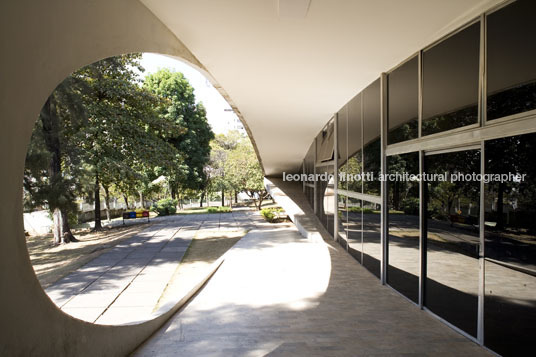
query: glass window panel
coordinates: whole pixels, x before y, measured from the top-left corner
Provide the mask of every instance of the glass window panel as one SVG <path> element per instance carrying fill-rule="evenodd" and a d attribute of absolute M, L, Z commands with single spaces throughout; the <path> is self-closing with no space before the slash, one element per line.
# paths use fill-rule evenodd
<path fill-rule="evenodd" d="M 335 206 L 334 185 L 334 181 L 332 178 L 328 183 L 324 194 L 323 201 L 324 211 L 326 222 L 325 226 L 328 232 L 334 237 L 334 222 Z M 333 168 L 327 172 L 333 173 Z"/>
<path fill-rule="evenodd" d="M 480 23 L 476 23 L 452 36 L 423 53 L 423 111 L 422 134 L 427 135 L 477 123 L 478 119 L 478 96 Z"/>
<path fill-rule="evenodd" d="M 479 249 L 479 203 L 480 181 L 453 181 L 448 177 L 441 181 L 439 176 L 434 180 L 428 181 L 425 186 L 427 191 L 427 250 L 427 276 L 425 282 L 425 305 L 433 312 L 471 335 L 476 336 L 479 269 L 478 257 Z M 425 171 L 428 175 L 435 174 L 447 175 L 480 173 L 480 150 L 469 150 L 449 153 L 425 156 Z"/>
<path fill-rule="evenodd" d="M 387 283 L 413 301 L 418 303 L 418 295 L 420 267 L 419 239 L 420 235 L 419 216 L 419 181 L 400 180 L 395 178 L 388 181 L 389 222 Z M 419 153 L 414 153 L 399 155 L 387 157 L 387 169 L 389 174 L 414 175 L 419 174 Z"/>
<path fill-rule="evenodd" d="M 334 206 L 334 199 L 333 180 L 327 181 L 319 178 L 316 183 L 317 187 L 317 215 L 323 225 L 333 237 L 333 216 L 335 207 Z M 320 175 L 324 174 L 327 176 L 333 173 L 333 165 L 317 166 L 316 169 L 316 173 Z"/>
<path fill-rule="evenodd" d="M 357 261 L 361 263 L 362 261 L 363 241 L 362 243 L 362 228 L 363 214 L 362 209 L 363 205 L 361 200 L 350 197 L 348 197 L 347 202 L 347 224 L 346 231 L 348 242 L 348 251 Z"/>
<path fill-rule="evenodd" d="M 533 18 L 536 11 L 536 2 L 532 0 L 517 1 L 487 16 L 487 119 L 491 120 L 514 114 L 536 109 L 536 43 L 534 39 L 536 35 L 536 23 Z"/>
<path fill-rule="evenodd" d="M 380 224 L 381 218 L 380 209 L 380 205 L 371 202 L 363 201 L 363 206 L 362 210 L 363 216 L 363 265 L 376 276 L 380 279 L 381 242 L 381 233 Z"/>
<path fill-rule="evenodd" d="M 316 195 L 315 199 L 317 203 L 317 213 L 316 211 L 317 216 L 325 228 L 327 225 L 324 203 L 324 198 L 325 192 L 327 188 L 327 181 L 322 180 L 318 179 L 316 183 Z M 316 167 L 316 173 L 320 175 L 326 172 L 324 167 Z"/>
<path fill-rule="evenodd" d="M 534 338 L 536 331 L 536 168 L 533 161 L 536 154 L 536 133 L 519 136 L 509 137 L 485 142 L 486 173 L 495 175 L 502 174 L 521 175 L 505 182 L 492 181 L 485 184 L 485 304 L 484 320 L 485 344 L 502 355 L 526 355 L 528 351 L 534 351 Z"/>
<path fill-rule="evenodd" d="M 361 93 L 356 96 L 347 104 L 348 110 L 348 157 L 354 156 L 356 152 L 360 151 L 362 148 L 362 128 L 361 124 L 362 122 Z"/>
<path fill-rule="evenodd" d="M 403 64 L 388 75 L 388 125 L 389 129 L 388 140 L 388 144 L 392 144 L 403 141 L 418 138 L 418 57 L 414 58 Z"/>
<path fill-rule="evenodd" d="M 314 168 L 315 142 L 314 140 L 308 151 L 305 157 L 305 170 L 306 174 L 313 174 L 314 172 Z M 306 187 L 306 195 L 309 203 L 312 208 L 314 204 L 313 198 L 314 192 L 313 194 L 313 189 L 307 186 Z M 312 184 L 315 182 L 307 180 L 307 183 Z"/>
<path fill-rule="evenodd" d="M 347 197 L 343 195 L 338 195 L 338 205 L 339 227 L 338 232 L 339 236 L 338 239 L 339 243 L 343 248 L 347 249 L 347 234 L 346 230 L 348 226 L 348 220 L 347 201 Z"/>
<path fill-rule="evenodd" d="M 348 179 L 346 185 L 348 191 L 354 191 L 352 192 L 362 193 L 362 188 L 363 182 L 360 177 L 362 173 L 362 151 L 358 151 L 354 156 L 350 157 L 345 168 L 346 169 L 347 179 Z"/>
<path fill-rule="evenodd" d="M 342 190 L 348 190 L 347 173 L 348 149 L 348 105 L 346 105 L 338 112 L 338 137 L 339 175 L 338 188 Z M 347 208 L 347 197 L 339 194 L 338 198 L 339 234 L 338 241 L 346 250 L 347 246 L 347 234 L 346 230 L 348 225 Z"/>
<path fill-rule="evenodd" d="M 379 138 L 364 147 L 363 154 L 364 152 L 363 185 L 363 193 L 373 195 L 380 196 L 381 190 L 381 184 L 379 180 L 379 176 L 381 171 L 381 142 Z"/>
<path fill-rule="evenodd" d="M 320 162 L 329 161 L 333 159 L 334 145 L 334 124 L 331 120 L 322 131 L 318 134 L 317 139 L 317 161 Z"/>
<path fill-rule="evenodd" d="M 339 166 L 347 161 L 348 147 L 348 122 L 347 124 L 348 118 L 348 113 L 347 106 L 345 106 L 339 111 L 338 116 L 338 148 Z"/>
<path fill-rule="evenodd" d="M 380 85 L 380 80 L 378 79 L 363 91 L 363 139 L 364 147 L 363 151 L 364 155 L 364 174 L 371 173 L 372 177 L 363 181 L 364 193 L 379 196 L 381 187 L 379 177 L 381 166 L 381 142 L 380 140 L 381 126 Z"/>
<path fill-rule="evenodd" d="M 362 153 L 362 129 L 361 122 L 362 124 L 361 94 L 357 94 L 348 104 L 348 152 L 349 158 L 346 167 L 347 176 L 352 176 L 353 179 L 357 175 L 361 175 L 363 158 Z M 347 190 L 362 193 L 362 180 L 347 180 Z"/>

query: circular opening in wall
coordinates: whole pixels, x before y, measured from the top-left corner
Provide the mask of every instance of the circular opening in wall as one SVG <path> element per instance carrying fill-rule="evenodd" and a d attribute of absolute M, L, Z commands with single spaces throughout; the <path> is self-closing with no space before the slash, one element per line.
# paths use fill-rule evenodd
<path fill-rule="evenodd" d="M 236 225 L 238 217 L 247 224 L 249 208 L 245 207 L 244 214 L 235 213 L 230 207 L 206 207 L 236 205 L 245 200 L 236 188 L 218 190 L 208 182 L 218 174 L 210 153 L 216 139 L 241 148 L 240 156 L 249 155 L 260 170 L 253 148 L 239 120 L 227 103 L 202 74 L 181 62 L 168 57 L 152 54 L 127 54 L 103 59 L 75 71 L 59 84 L 47 99 L 36 121 L 26 157 L 23 186 L 24 222 L 28 252 L 37 277 L 48 296 L 61 310 L 79 319 L 100 324 L 121 324 L 149 320 L 157 311 L 177 302 L 190 288 L 182 281 L 199 281 L 203 276 L 186 276 L 180 269 L 186 264 L 210 265 L 246 233 L 244 228 Z M 201 224 L 212 221 L 210 208 L 220 215 L 233 211 L 230 220 L 218 218 L 218 229 L 227 228 L 225 234 L 219 234 L 209 253 L 204 255 L 194 243 Z M 194 89 L 211 106 L 208 111 L 194 94 Z M 217 113 L 218 122 L 211 122 L 210 111 Z M 203 269 L 185 269 L 199 275 L 204 273 Z M 205 232 L 199 239 L 212 238 L 211 233 Z M 215 137 L 214 131 L 221 132 L 222 127 L 228 131 Z M 188 254 L 195 254 L 189 261 Z"/>

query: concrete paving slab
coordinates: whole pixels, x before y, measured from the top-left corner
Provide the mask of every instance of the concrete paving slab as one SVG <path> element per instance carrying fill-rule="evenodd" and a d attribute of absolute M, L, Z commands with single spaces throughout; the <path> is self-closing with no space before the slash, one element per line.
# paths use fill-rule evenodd
<path fill-rule="evenodd" d="M 78 318 L 93 322 L 98 318 L 98 323 L 115 324 L 125 323 L 147 319 L 157 302 L 193 239 L 200 229 L 206 229 L 209 225 L 211 231 L 221 226 L 223 230 L 236 224 L 232 215 L 202 215 L 158 217 L 153 225 L 122 242 L 51 286 L 47 290 L 52 300 L 65 311 Z M 245 223 L 252 222 L 247 216 L 240 214 Z"/>
<path fill-rule="evenodd" d="M 102 308 L 98 307 L 99 308 L 83 307 L 68 307 L 70 308 L 65 308 L 61 310 L 72 316 L 81 320 L 92 322 L 93 322 L 99 317 L 102 312 Z"/>
<path fill-rule="evenodd" d="M 106 325 L 118 325 L 122 324 L 140 322 L 149 319 L 151 315 L 152 311 L 152 307 L 112 307 L 102 314 L 94 323 Z"/>
<path fill-rule="evenodd" d="M 292 227 L 276 228 L 259 223 L 259 229 L 252 230 L 227 253 L 225 262 L 203 289 L 184 310 L 177 314 L 136 352 L 134 356 L 173 355 L 217 356 L 309 356 L 386 356 L 390 355 L 425 356 L 457 355 L 462 356 L 491 356 L 490 353 L 415 306 L 388 287 L 381 285 L 377 279 L 358 263 L 340 245 L 324 240 L 321 233 L 309 234 Z M 304 223 L 310 229 L 316 229 L 318 224 L 313 220 Z"/>

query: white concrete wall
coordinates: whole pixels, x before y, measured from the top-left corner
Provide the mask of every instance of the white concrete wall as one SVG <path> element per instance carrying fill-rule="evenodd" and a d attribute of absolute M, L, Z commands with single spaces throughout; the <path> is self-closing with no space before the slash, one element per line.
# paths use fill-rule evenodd
<path fill-rule="evenodd" d="M 38 235 L 44 235 L 51 232 L 53 222 L 48 211 L 46 210 L 42 210 L 40 211 L 31 212 L 23 214 L 24 222 L 24 228 L 26 232 L 33 236 Z"/>
<path fill-rule="evenodd" d="M 56 85 L 72 72 L 80 67 L 109 56 L 138 51 L 162 53 L 181 57 L 197 66 L 202 67 L 176 37 L 145 7 L 136 0 L 8 0 L 0 2 L 0 168 L 0 196 L 2 200 L 0 207 L 0 355 L 73 356 L 125 355 L 131 351 L 167 319 L 172 311 L 146 323 L 130 326 L 100 326 L 77 320 L 61 312 L 45 294 L 33 272 L 26 247 L 23 228 L 22 187 L 24 160 L 32 129 L 43 104 Z"/>

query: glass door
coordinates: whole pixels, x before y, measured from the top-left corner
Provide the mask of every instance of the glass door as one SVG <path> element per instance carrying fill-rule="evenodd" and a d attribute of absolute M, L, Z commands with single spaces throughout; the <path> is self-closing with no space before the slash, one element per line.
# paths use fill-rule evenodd
<path fill-rule="evenodd" d="M 480 181 L 474 176 L 480 174 L 481 154 L 479 149 L 435 153 L 426 153 L 424 166 L 426 217 L 425 237 L 426 255 L 426 271 L 424 303 L 427 308 L 440 317 L 472 336 L 477 337 L 477 327 L 479 280 L 479 223 Z"/>

